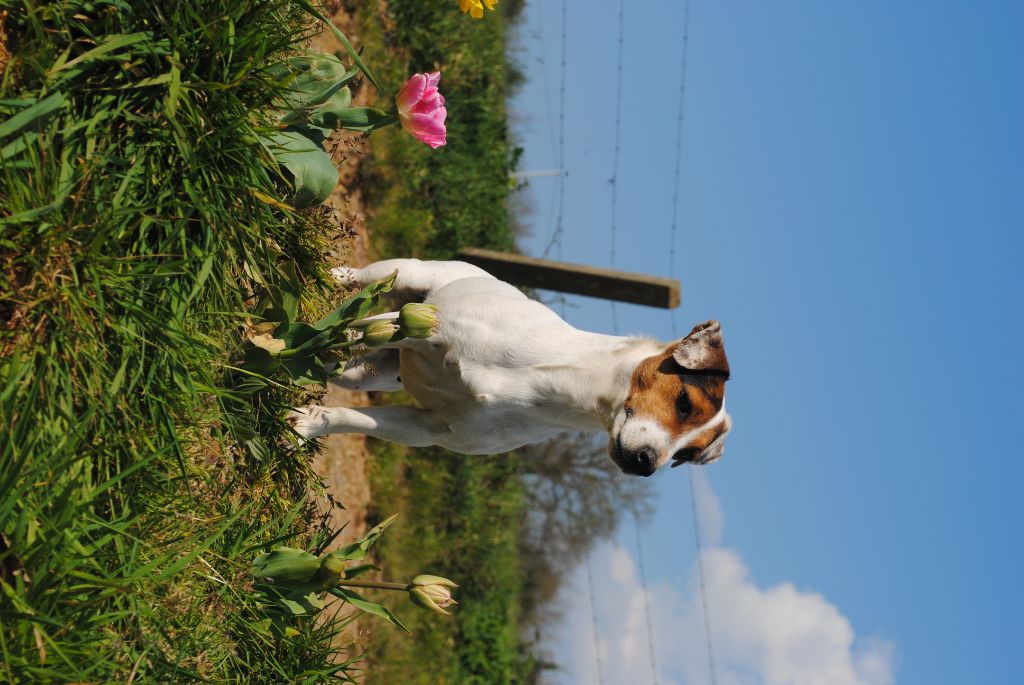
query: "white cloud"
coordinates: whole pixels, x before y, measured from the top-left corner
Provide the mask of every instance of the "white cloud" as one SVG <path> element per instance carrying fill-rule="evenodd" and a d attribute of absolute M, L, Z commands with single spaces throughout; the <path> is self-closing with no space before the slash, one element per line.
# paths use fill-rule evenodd
<path fill-rule="evenodd" d="M 758 586 L 737 551 L 714 546 L 703 553 L 718 684 L 726 685 L 892 685 L 895 645 L 880 638 L 859 638 L 847 618 L 821 594 L 799 589 L 789 582 L 765 588 Z M 644 607 L 644 595 L 632 557 L 625 548 L 614 544 L 601 548 L 591 560 L 597 600 L 603 682 L 607 685 L 625 685 L 650 681 L 651 666 Z M 702 609 L 694 569 L 687 587 L 680 588 L 664 583 L 652 585 L 648 591 L 659 681 L 663 685 L 696 685 L 710 682 Z M 571 597 L 563 638 L 572 656 L 559 682 L 598 683 L 594 639 L 584 568 L 573 579 L 578 592 Z M 705 540 L 718 542 L 723 519 L 714 494 L 706 480 L 699 477 L 694 483 Z"/>

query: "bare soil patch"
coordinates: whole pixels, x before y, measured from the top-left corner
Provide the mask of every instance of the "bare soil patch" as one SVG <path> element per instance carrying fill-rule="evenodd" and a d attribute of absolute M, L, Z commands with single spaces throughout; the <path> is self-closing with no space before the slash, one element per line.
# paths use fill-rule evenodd
<path fill-rule="evenodd" d="M 319 503 L 320 512 L 328 515 L 332 528 L 342 530 L 330 547 L 334 549 L 364 537 L 369 528 L 367 517 L 371 495 L 367 467 L 370 456 L 365 435 L 336 434 L 321 439 L 321 450 L 314 461 L 313 468 L 321 478 L 327 494 Z M 335 133 L 328 142 L 328 149 L 339 172 L 339 184 L 325 204 L 335 212 L 341 230 L 334 242 L 331 257 L 332 265 L 361 266 L 369 262 L 369 237 L 366 225 L 362 192 L 358 185 L 359 167 L 369 152 L 369 141 L 365 134 L 341 130 Z M 350 391 L 330 384 L 321 402 L 328 406 L 360 407 L 371 404 L 367 393 Z M 356 619 L 338 636 L 339 645 L 350 644 L 357 650 L 366 649 L 370 635 Z M 330 17 L 358 48 L 358 38 L 354 13 L 339 4 Z M 325 31 L 312 39 L 310 47 L 318 51 L 343 55 L 343 48 L 330 31 Z M 367 104 L 369 93 L 367 84 L 363 81 L 353 94 L 353 104 L 359 106 Z"/>

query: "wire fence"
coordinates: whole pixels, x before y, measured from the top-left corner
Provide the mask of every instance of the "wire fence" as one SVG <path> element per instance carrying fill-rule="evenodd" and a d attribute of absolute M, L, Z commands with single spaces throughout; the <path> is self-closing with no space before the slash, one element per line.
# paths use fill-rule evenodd
<path fill-rule="evenodd" d="M 668 230 L 668 276 L 676 278 L 681 188 L 682 160 L 691 0 L 684 0 L 674 163 L 671 220 Z M 620 172 L 625 34 L 625 0 L 620 0 L 618 8 L 618 27 L 616 71 L 615 115 L 611 174 L 608 180 L 610 192 L 609 266 L 615 269 L 617 260 Z M 561 17 L 560 75 L 557 146 L 557 163 L 563 173 L 559 181 L 555 224 L 542 254 L 546 259 L 554 249 L 556 259 L 563 259 L 563 241 L 565 230 L 565 186 L 568 173 L 565 149 L 565 104 L 567 88 L 567 58 L 568 2 L 561 0 Z M 697 562 L 700 597 L 710 682 L 717 685 L 717 675 L 698 509 L 692 471 L 688 470 L 688 478 Z M 660 685 L 642 533 L 635 508 L 632 512 L 636 549 L 636 561 L 643 599 L 651 677 L 653 685 Z M 599 685 L 605 682 L 595 591 L 591 561 L 589 556 L 586 560 L 587 593 L 589 598 L 596 671 Z M 612 329 L 618 336 L 619 326 L 617 305 L 613 300 L 610 304 Z M 678 324 L 674 308 L 670 313 L 673 340 L 678 337 Z M 563 296 L 560 300 L 564 318 L 566 301 Z M 547 78 L 545 73 L 545 99 L 548 95 Z"/>

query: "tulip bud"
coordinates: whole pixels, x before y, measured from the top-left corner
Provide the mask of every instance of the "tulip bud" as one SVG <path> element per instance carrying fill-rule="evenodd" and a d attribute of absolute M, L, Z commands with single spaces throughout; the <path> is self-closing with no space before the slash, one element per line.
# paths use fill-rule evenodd
<path fill-rule="evenodd" d="M 333 554 L 328 554 L 321 558 L 320 568 L 324 573 L 339 577 L 344 576 L 345 566 L 344 561 L 335 555 Z"/>
<path fill-rule="evenodd" d="M 402 333 L 407 337 L 419 339 L 424 339 L 434 334 L 438 324 L 437 309 L 434 305 L 422 303 L 408 303 L 402 307 L 399 313 L 398 323 Z"/>
<path fill-rule="evenodd" d="M 400 330 L 399 326 L 395 325 L 392 321 L 387 321 L 382 320 L 370 323 L 364 331 L 360 341 L 370 347 L 378 347 L 386 344 L 394 339 L 399 339 L 396 335 Z"/>
<path fill-rule="evenodd" d="M 320 565 L 316 575 L 316 580 L 320 582 L 321 586 L 325 588 L 330 588 L 337 584 L 341 579 L 345 577 L 345 566 L 344 561 L 332 554 L 327 554 L 320 559 Z"/>
<path fill-rule="evenodd" d="M 411 601 L 418 606 L 439 613 L 446 615 L 450 614 L 444 609 L 457 603 L 451 596 L 450 588 L 459 587 L 455 583 L 448 579 L 441 577 L 429 575 L 420 575 L 413 579 L 409 592 Z"/>

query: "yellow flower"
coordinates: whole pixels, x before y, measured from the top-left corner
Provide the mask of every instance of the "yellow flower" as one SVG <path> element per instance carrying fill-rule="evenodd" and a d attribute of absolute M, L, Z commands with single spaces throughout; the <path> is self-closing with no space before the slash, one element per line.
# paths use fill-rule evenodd
<path fill-rule="evenodd" d="M 460 8 L 462 12 L 469 12 L 473 18 L 480 19 L 483 17 L 483 11 L 485 4 L 488 10 L 493 10 L 497 0 L 459 0 Z"/>

